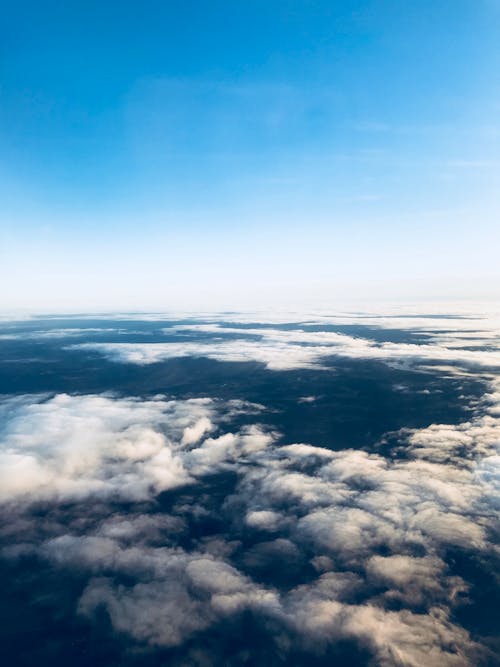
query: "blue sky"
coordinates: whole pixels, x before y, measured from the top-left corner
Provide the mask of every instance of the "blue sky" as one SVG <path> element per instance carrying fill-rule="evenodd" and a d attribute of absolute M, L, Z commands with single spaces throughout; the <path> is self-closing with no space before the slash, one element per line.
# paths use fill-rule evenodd
<path fill-rule="evenodd" d="M 9 287 L 0 298 L 0 308 L 52 309 L 246 307 L 359 299 L 495 298 L 499 297 L 500 73 L 500 4 L 495 0 L 344 1 L 160 2 L 20 2 L 2 8 L 0 114 L 0 280 Z"/>

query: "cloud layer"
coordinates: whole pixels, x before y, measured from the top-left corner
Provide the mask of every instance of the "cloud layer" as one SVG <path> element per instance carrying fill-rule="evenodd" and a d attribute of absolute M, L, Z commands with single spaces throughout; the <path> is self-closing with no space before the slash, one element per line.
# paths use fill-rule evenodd
<path fill-rule="evenodd" d="M 98 395 L 17 396 L 3 401 L 1 442 L 2 506 L 9 519 L 2 556 L 10 561 L 33 557 L 62 572 L 82 575 L 86 583 L 74 603 L 74 613 L 92 625 L 104 610 L 115 633 L 148 650 L 177 651 L 174 659 L 195 664 L 197 637 L 219 636 L 223 645 L 237 620 L 251 615 L 271 644 L 272 654 L 286 659 L 299 650 L 314 663 L 340 642 L 354 645 L 377 666 L 459 666 L 488 664 L 488 638 L 474 637 L 456 621 L 457 610 L 470 603 L 471 581 L 450 562 L 449 553 L 457 549 L 494 567 L 500 401 L 499 386 L 494 383 L 467 423 L 439 424 L 397 434 L 395 448 L 383 454 L 352 449 L 336 452 L 302 443 L 277 445 L 277 436 L 258 424 L 259 406 L 206 399 L 175 401 L 159 397 L 149 400 Z M 212 644 L 204 652 L 205 664 L 220 664 L 221 656 Z M 53 509 L 42 518 L 36 509 L 41 503 Z M 235 427 L 235 417 L 244 413 L 249 423 Z"/>
<path fill-rule="evenodd" d="M 422 318 L 428 328 L 417 329 L 427 340 L 418 343 L 406 342 L 375 341 L 361 335 L 353 336 L 325 329 L 321 330 L 292 325 L 284 329 L 267 327 L 254 328 L 250 325 L 234 327 L 226 324 L 193 324 L 176 326 L 173 330 L 180 334 L 203 334 L 210 337 L 201 340 L 146 343 L 86 343 L 74 346 L 78 349 L 94 350 L 102 353 L 114 361 L 138 364 L 150 364 L 173 358 L 186 356 L 211 358 L 219 361 L 258 362 L 273 370 L 287 370 L 299 368 L 322 368 L 325 359 L 336 356 L 358 359 L 370 359 L 382 361 L 401 367 L 429 363 L 441 363 L 452 364 L 464 369 L 489 369 L 496 370 L 500 369 L 499 330 L 471 331 L 462 328 L 450 329 L 449 322 L 444 332 L 434 330 L 435 320 Z M 463 326 L 459 320 L 452 323 L 458 328 Z M 163 331 L 172 334 L 172 327 Z"/>

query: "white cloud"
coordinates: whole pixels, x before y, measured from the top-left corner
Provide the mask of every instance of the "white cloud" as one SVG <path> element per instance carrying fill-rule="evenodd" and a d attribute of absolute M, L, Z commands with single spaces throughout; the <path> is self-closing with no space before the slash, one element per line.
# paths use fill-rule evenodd
<path fill-rule="evenodd" d="M 245 522 L 249 527 L 267 531 L 274 531 L 282 525 L 283 525 L 285 518 L 281 513 L 270 510 L 255 510 L 247 513 L 245 518 Z"/>
<path fill-rule="evenodd" d="M 224 461 L 266 446 L 272 438 L 255 426 L 236 434 L 229 433 L 202 442 L 198 448 L 192 449 L 207 433 L 216 429 L 211 418 L 215 410 L 213 403 L 205 398 L 182 401 L 167 401 L 161 398 L 144 400 L 97 395 L 73 396 L 62 394 L 51 398 L 40 398 L 34 402 L 32 397 L 16 398 L 4 402 L 1 407 L 5 420 L 0 432 L 0 501 L 91 497 L 139 500 L 153 497 L 158 493 L 193 481 L 192 474 Z M 241 401 L 227 406 L 227 414 L 242 411 Z"/>
<path fill-rule="evenodd" d="M 109 538 L 64 536 L 46 543 L 42 548 L 43 555 L 63 567 L 87 568 L 93 575 L 79 600 L 78 609 L 81 614 L 91 617 L 99 606 L 105 607 L 116 630 L 127 633 L 137 640 L 160 646 L 174 646 L 180 644 L 195 632 L 207 628 L 219 618 L 250 607 L 268 610 L 279 605 L 277 594 L 256 584 L 228 563 L 206 553 L 194 552 L 188 553 L 178 548 L 135 546 L 121 546 L 118 541 Z M 102 575 L 110 571 L 135 577 L 137 583 L 130 585 L 118 585 L 110 578 Z"/>
<path fill-rule="evenodd" d="M 397 554 L 390 556 L 372 556 L 367 560 L 365 568 L 368 579 L 378 585 L 386 586 L 389 590 L 385 594 L 385 598 L 400 600 L 411 606 L 421 606 L 453 598 L 458 594 L 466 591 L 467 587 L 463 581 L 457 577 L 446 576 L 447 566 L 443 560 L 435 556 L 414 557 L 406 555 Z"/>
<path fill-rule="evenodd" d="M 162 646 L 176 646 L 186 640 L 192 633 L 207 628 L 215 619 L 208 606 L 190 596 L 184 584 L 174 578 L 162 581 L 156 581 L 149 583 L 138 583 L 131 587 L 114 586 L 108 578 L 99 578 L 91 581 L 85 590 L 79 602 L 79 612 L 83 615 L 91 617 L 97 607 L 104 606 L 109 614 L 112 625 L 118 631 L 129 634 L 136 640 Z"/>
<path fill-rule="evenodd" d="M 430 328 L 427 343 L 411 343 L 377 342 L 358 336 L 351 336 L 327 330 L 321 331 L 304 329 L 298 325 L 293 329 L 228 327 L 217 324 L 194 324 L 175 327 L 175 331 L 211 334 L 215 337 L 209 340 L 186 342 L 150 343 L 84 343 L 76 348 L 95 350 L 118 362 L 142 364 L 150 364 L 173 358 L 189 356 L 210 358 L 215 360 L 239 362 L 252 361 L 261 363 L 271 370 L 286 370 L 311 367 L 322 368 L 324 359 L 333 355 L 358 359 L 372 359 L 404 367 L 409 364 L 436 362 L 455 364 L 463 368 L 500 368 L 500 352 L 497 345 L 500 340 L 500 328 L 480 334 L 475 333 L 476 340 L 464 339 L 464 332 L 459 329 L 455 333 L 437 334 Z M 223 340 L 228 334 L 241 337 Z M 258 337 L 258 340 L 249 340 L 248 335 Z M 447 328 L 452 327 L 447 320 Z M 169 334 L 173 329 L 165 329 Z"/>
<path fill-rule="evenodd" d="M 184 430 L 181 443 L 184 445 L 191 445 L 196 443 L 207 433 L 214 430 L 214 426 L 208 417 L 204 416 L 199 419 L 193 426 L 187 426 Z"/>
<path fill-rule="evenodd" d="M 274 635 L 318 653 L 339 639 L 355 641 L 373 653 L 375 665 L 387 666 L 471 667 L 480 663 L 481 649 L 468 633 L 452 621 L 454 608 L 467 592 L 467 583 L 447 569 L 446 554 L 451 545 L 486 560 L 496 547 L 491 539 L 498 499 L 498 426 L 500 395 L 496 382 L 466 423 L 440 424 L 399 433 L 399 458 L 355 450 L 332 451 L 301 442 L 278 447 L 275 435 L 254 424 L 233 432 L 222 429 L 229 414 L 260 409 L 240 402 L 146 400 L 97 396 L 16 397 L 2 403 L 2 499 L 17 522 L 12 528 L 12 546 L 3 555 L 37 554 L 60 568 L 74 568 L 87 574 L 88 582 L 77 607 L 90 620 L 99 607 L 105 607 L 114 628 L 139 642 L 166 647 L 176 646 L 227 618 L 249 609 L 272 627 Z M 147 513 L 159 492 L 190 480 L 194 482 L 221 470 L 236 471 L 238 482 L 216 508 L 223 527 L 208 538 L 189 533 L 189 522 L 209 515 L 210 492 L 181 501 L 168 513 Z M 282 588 L 276 583 L 264 585 L 249 576 L 267 562 L 311 562 L 312 570 L 301 584 Z M 29 498 L 57 501 L 75 497 L 82 501 L 59 521 L 55 511 L 43 526 L 22 509 Z M 131 501 L 129 512 L 113 514 L 106 503 L 116 498 Z M 246 537 L 254 531 L 255 541 L 250 548 L 242 540 L 240 529 L 243 522 Z M 85 500 L 101 502 L 103 508 L 89 512 Z M 179 536 L 190 536 L 190 549 L 179 548 Z"/>
<path fill-rule="evenodd" d="M 87 336 L 88 334 L 103 333 L 125 333 L 126 331 L 113 328 L 105 327 L 100 328 L 96 327 L 80 328 L 58 328 L 41 329 L 12 333 L 0 334 L 0 340 L 30 340 L 68 338 L 82 336 Z"/>

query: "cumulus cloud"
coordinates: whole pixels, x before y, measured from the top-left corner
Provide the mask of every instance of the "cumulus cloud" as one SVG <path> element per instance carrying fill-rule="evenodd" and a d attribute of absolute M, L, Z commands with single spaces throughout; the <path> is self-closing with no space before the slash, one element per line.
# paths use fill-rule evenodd
<path fill-rule="evenodd" d="M 97 395 L 75 396 L 61 394 L 53 397 L 41 397 L 34 401 L 32 397 L 18 397 L 5 401 L 1 407 L 4 419 L 0 432 L 0 501 L 19 499 L 74 499 L 90 497 L 142 500 L 153 497 L 160 492 L 193 482 L 192 474 L 230 458 L 265 447 L 271 437 L 254 426 L 240 433 L 226 433 L 216 438 L 207 439 L 197 448 L 193 448 L 206 434 L 216 429 L 212 419 L 215 409 L 213 402 L 206 399 L 191 399 L 183 401 L 167 401 L 161 398 L 145 400 Z M 241 401 L 227 406 L 226 413 L 233 414 L 242 410 Z"/>
<path fill-rule="evenodd" d="M 213 430 L 214 426 L 208 417 L 204 416 L 199 419 L 193 426 L 187 426 L 184 430 L 181 443 L 184 445 L 189 445 L 197 443 L 205 434 Z"/>
<path fill-rule="evenodd" d="M 327 597 L 318 597 L 314 596 L 310 599 L 301 599 L 292 622 L 307 633 L 311 639 L 321 644 L 334 638 L 339 639 L 355 638 L 370 648 L 376 656 L 376 664 L 386 667 L 392 667 L 402 665 L 409 667 L 420 667 L 425 664 L 431 667 L 464 667 L 472 665 L 478 656 L 478 648 L 465 631 L 451 622 L 445 610 L 439 607 L 434 608 L 426 615 L 412 613 L 407 610 L 397 611 L 388 611 L 372 604 L 356 605 L 342 603 Z"/>
<path fill-rule="evenodd" d="M 132 399 L 115 400 L 104 396 L 78 396 L 60 395 L 36 403 L 15 401 L 14 405 L 4 405 L 4 410 L 12 414 L 1 432 L 1 498 L 5 500 L 17 497 L 56 497 L 79 498 L 91 495 L 147 498 L 151 494 L 186 483 L 190 479 L 181 460 L 160 428 L 165 421 L 164 410 L 168 412 L 178 430 L 186 416 L 185 410 L 164 401 L 139 401 Z M 192 405 L 195 411 L 206 410 L 205 405 Z"/>
<path fill-rule="evenodd" d="M 91 581 L 85 590 L 79 602 L 79 611 L 82 615 L 91 616 L 97 608 L 104 607 L 108 613 L 113 626 L 117 631 L 128 634 L 136 640 L 160 646 L 174 646 L 183 642 L 194 632 L 208 627 L 213 620 L 208 608 L 191 597 L 184 586 L 174 578 L 166 581 L 147 583 L 139 583 L 129 588 L 122 586 L 115 587 L 109 579 L 99 578 Z"/>
<path fill-rule="evenodd" d="M 205 629 L 221 618 L 250 608 L 267 613 L 279 607 L 277 594 L 253 582 L 230 564 L 205 552 L 187 552 L 179 548 L 149 547 L 143 543 L 139 546 L 124 546 L 119 539 L 88 536 L 77 537 L 66 535 L 49 541 L 42 546 L 41 552 L 44 557 L 61 566 L 88 570 L 92 575 L 78 602 L 78 613 L 91 618 L 98 608 L 105 608 L 115 629 L 130 635 L 135 639 L 154 645 L 169 647 L 181 644 L 193 633 Z M 113 578 L 104 574 L 110 572 L 134 579 L 132 584 L 116 584 Z"/>
<path fill-rule="evenodd" d="M 464 581 L 458 577 L 446 576 L 447 567 L 445 562 L 436 556 L 429 556 L 417 557 L 399 554 L 388 556 L 372 556 L 366 561 L 365 570 L 367 578 L 375 584 L 386 587 L 385 597 L 392 600 L 402 600 L 407 606 L 418 607 L 427 606 L 441 601 L 452 600 L 459 594 L 467 592 L 467 587 Z"/>
<path fill-rule="evenodd" d="M 284 515 L 278 512 L 270 510 L 255 510 L 247 513 L 245 520 L 246 524 L 252 528 L 268 531 L 274 531 L 283 524 L 285 519 Z"/>
<path fill-rule="evenodd" d="M 494 381 L 467 421 L 457 424 L 434 424 L 424 429 L 400 431 L 394 450 L 383 454 L 351 449 L 338 452 L 304 443 L 281 444 L 276 434 L 256 423 L 230 429 L 231 418 L 244 412 L 256 413 L 263 408 L 238 402 L 125 398 L 107 395 L 15 397 L 2 402 L 0 499 L 10 516 L 9 546 L 3 549 L 3 558 L 17 559 L 29 555 L 65 572 L 76 572 L 85 581 L 74 605 L 78 614 L 92 624 L 99 610 L 105 611 L 114 630 L 140 645 L 173 649 L 244 614 L 257 618 L 284 660 L 295 646 L 317 657 L 341 639 L 363 647 L 381 667 L 418 666 L 472 667 L 481 663 L 485 648 L 457 622 L 454 612 L 471 591 L 465 576 L 453 572 L 447 553 L 454 548 L 489 562 L 496 548 L 493 536 L 498 495 L 498 425 L 500 393 Z M 30 500 L 47 502 L 52 510 L 42 517 L 30 514 Z M 162 505 L 160 494 L 171 490 L 167 504 Z M 219 475 L 222 480 L 215 488 L 210 483 Z"/>

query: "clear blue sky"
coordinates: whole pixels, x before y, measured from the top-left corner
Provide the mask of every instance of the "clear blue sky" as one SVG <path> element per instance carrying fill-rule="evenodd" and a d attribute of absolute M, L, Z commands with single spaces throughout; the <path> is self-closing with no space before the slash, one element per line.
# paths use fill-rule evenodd
<path fill-rule="evenodd" d="M 0 281 L 9 287 L 0 294 L 0 308 L 76 309 L 279 305 L 295 301 L 367 299 L 488 298 L 500 296 L 500 4 L 499 0 L 161 1 L 42 1 L 2 3 L 0 35 Z"/>

